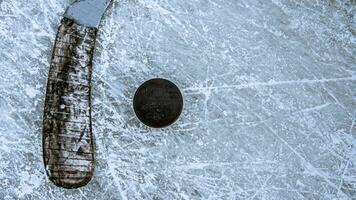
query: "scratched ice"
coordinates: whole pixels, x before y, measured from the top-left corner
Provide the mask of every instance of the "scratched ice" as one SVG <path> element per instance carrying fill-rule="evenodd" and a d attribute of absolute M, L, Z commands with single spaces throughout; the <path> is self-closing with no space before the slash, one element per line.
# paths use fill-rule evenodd
<path fill-rule="evenodd" d="M 230 199 L 356 199 L 356 128 L 355 124 L 356 96 L 356 1 L 262 0 L 237 1 L 214 0 L 119 0 L 114 3 L 105 17 L 100 30 L 94 62 L 93 87 L 93 130 L 96 146 L 96 166 L 94 178 L 87 186 L 80 189 L 68 190 L 57 188 L 46 177 L 42 161 L 41 128 L 45 88 L 52 46 L 57 27 L 69 0 L 0 0 L 0 199 L 18 199 Z M 180 87 L 184 96 L 184 110 L 180 120 L 168 129 L 151 129 L 144 126 L 135 118 L 132 108 L 132 97 L 135 90 L 142 82 L 153 77 L 162 77 L 170 79 Z"/>

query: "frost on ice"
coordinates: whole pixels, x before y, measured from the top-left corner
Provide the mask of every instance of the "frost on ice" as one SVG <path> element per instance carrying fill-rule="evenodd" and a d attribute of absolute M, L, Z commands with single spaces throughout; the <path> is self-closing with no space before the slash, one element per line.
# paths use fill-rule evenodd
<path fill-rule="evenodd" d="M 88 186 L 75 190 L 64 190 L 53 185 L 46 176 L 42 158 L 42 116 L 49 62 L 56 31 L 65 8 L 72 1 L 64 0 L 41 0 L 37 1 L 21 0 L 1 0 L 0 8 L 0 196 L 5 199 L 234 199 L 356 199 L 356 135 L 355 118 L 356 74 L 355 1 L 293 1 L 271 0 L 264 1 L 180 0 L 116 0 L 106 15 L 99 32 L 94 64 L 93 85 L 93 131 L 96 149 L 95 176 Z M 142 82 L 154 77 L 162 77 L 173 81 L 181 88 L 184 98 L 184 109 L 180 120 L 170 127 L 163 129 L 151 129 L 144 126 L 135 118 L 132 107 L 132 98 L 135 90 Z"/>

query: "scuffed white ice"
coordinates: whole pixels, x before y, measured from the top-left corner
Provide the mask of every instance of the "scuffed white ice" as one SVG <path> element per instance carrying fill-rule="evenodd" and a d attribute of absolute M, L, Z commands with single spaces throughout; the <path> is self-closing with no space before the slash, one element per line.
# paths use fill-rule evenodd
<path fill-rule="evenodd" d="M 307 1 L 261 0 L 239 1 L 215 0 L 125 0 L 115 1 L 105 18 L 100 29 L 95 56 L 93 80 L 93 128 L 96 146 L 96 165 L 94 179 L 85 187 L 74 190 L 57 189 L 46 177 L 42 159 L 41 125 L 46 82 L 52 45 L 61 16 L 70 0 L 0 0 L 0 198 L 5 199 L 231 199 L 349 199 L 356 198 L 356 132 L 355 122 L 356 70 L 356 25 L 354 1 Z M 181 88 L 184 96 L 184 110 L 182 116 L 173 126 L 163 129 L 151 129 L 144 126 L 135 118 L 131 100 L 135 89 L 144 81 L 154 77 L 169 78 Z"/>

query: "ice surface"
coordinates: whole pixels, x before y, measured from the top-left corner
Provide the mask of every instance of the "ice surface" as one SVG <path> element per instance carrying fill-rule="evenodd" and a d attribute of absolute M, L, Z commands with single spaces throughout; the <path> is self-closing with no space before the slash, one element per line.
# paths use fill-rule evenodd
<path fill-rule="evenodd" d="M 85 188 L 67 190 L 56 187 L 46 177 L 42 159 L 42 146 L 41 129 L 44 98 L 51 51 L 56 31 L 69 0 L 0 0 L 0 199 L 219 199 L 356 199 L 356 193 L 356 22 L 356 1 L 264 0 L 123 0 L 115 1 L 105 18 L 100 29 L 94 65 L 93 86 L 93 130 L 96 146 L 96 166 L 94 178 Z M 172 80 L 181 88 L 184 96 L 184 110 L 180 120 L 168 129 L 151 129 L 144 126 L 135 118 L 132 106 L 133 92 L 143 81 L 155 77 L 162 77 Z"/>

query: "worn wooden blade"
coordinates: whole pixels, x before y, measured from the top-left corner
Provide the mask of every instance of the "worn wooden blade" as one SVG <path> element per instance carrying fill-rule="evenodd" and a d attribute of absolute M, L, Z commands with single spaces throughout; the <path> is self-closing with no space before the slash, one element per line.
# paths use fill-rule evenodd
<path fill-rule="evenodd" d="M 58 186 L 66 188 L 76 188 L 87 184 L 92 178 L 94 167 L 94 148 L 91 124 L 91 85 L 92 61 L 97 31 L 97 28 L 91 28 L 79 25 L 70 19 L 64 17 L 58 30 L 52 56 L 51 64 L 48 78 L 44 112 L 43 127 L 43 155 L 45 167 L 48 176 L 51 181 Z"/>

